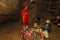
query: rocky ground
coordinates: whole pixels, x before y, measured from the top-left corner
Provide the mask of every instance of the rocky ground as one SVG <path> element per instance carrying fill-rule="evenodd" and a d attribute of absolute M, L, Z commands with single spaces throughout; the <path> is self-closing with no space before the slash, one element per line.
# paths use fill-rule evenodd
<path fill-rule="evenodd" d="M 20 36 L 21 31 L 22 23 L 19 21 L 15 22 L 10 22 L 3 24 L 0 25 L 0 40 L 20 40 L 20 38 L 21 34 Z M 60 40 L 60 29 L 55 27 L 56 26 L 52 26 L 52 29 L 50 35 L 49 33 L 50 36 L 48 40 Z"/>

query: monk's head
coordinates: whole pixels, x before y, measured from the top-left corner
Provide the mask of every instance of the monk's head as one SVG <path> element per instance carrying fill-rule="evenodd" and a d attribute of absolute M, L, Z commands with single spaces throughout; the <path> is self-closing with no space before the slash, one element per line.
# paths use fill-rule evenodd
<path fill-rule="evenodd" d="M 60 19 L 60 16 L 55 17 L 58 19 Z"/>
<path fill-rule="evenodd" d="M 28 9 L 28 6 L 25 6 L 24 9 Z"/>
<path fill-rule="evenodd" d="M 34 23 L 34 27 L 38 27 L 38 25 L 35 21 Z"/>

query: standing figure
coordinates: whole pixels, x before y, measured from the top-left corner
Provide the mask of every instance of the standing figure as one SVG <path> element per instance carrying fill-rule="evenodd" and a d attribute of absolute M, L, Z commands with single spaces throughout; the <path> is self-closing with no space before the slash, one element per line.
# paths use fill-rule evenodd
<path fill-rule="evenodd" d="M 38 23 L 34 22 L 34 24 L 32 28 L 31 28 L 32 40 L 41 40 L 41 35 L 40 35 Z"/>
<path fill-rule="evenodd" d="M 56 19 L 57 23 L 57 27 L 60 28 L 60 16 L 57 16 L 57 21 Z"/>
<path fill-rule="evenodd" d="M 27 25 L 26 27 L 24 26 L 23 25 L 22 32 L 22 40 L 32 40 L 30 28 L 29 29 Z"/>
<path fill-rule="evenodd" d="M 49 33 L 51 29 L 51 23 L 49 19 L 47 19 L 45 24 L 45 28 Z"/>
<path fill-rule="evenodd" d="M 25 26 L 28 25 L 28 18 L 29 20 L 28 11 L 28 7 L 26 6 L 22 9 L 21 13 L 22 15 L 22 19 L 23 23 Z"/>
<path fill-rule="evenodd" d="M 51 19 L 52 23 L 55 24 L 59 29 L 60 27 L 60 16 L 58 14 L 56 17 Z"/>

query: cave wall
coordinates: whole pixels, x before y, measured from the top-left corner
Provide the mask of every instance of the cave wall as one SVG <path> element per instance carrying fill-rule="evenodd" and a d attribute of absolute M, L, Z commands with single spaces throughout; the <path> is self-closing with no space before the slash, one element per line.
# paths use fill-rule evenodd
<path fill-rule="evenodd" d="M 0 0 L 0 14 L 6 15 L 9 14 L 15 14 L 15 11 L 18 10 L 19 0 Z"/>

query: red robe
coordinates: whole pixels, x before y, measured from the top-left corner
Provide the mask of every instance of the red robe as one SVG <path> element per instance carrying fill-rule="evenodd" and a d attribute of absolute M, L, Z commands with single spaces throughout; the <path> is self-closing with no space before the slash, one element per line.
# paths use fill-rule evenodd
<path fill-rule="evenodd" d="M 29 20 L 28 13 L 28 9 L 22 9 L 22 18 L 23 24 L 26 24 L 24 25 L 28 24 L 28 18 Z"/>

